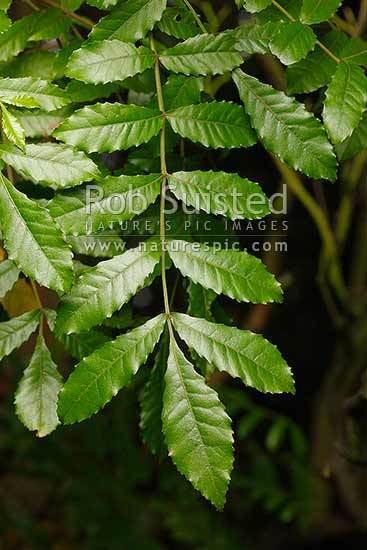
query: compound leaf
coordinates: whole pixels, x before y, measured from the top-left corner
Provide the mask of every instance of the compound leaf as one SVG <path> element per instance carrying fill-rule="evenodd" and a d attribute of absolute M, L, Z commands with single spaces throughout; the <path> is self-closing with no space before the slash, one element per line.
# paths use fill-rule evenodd
<path fill-rule="evenodd" d="M 40 312 L 37 310 L 25 313 L 21 316 L 15 317 L 8 321 L 0 323 L 0 360 L 7 356 L 29 339 L 31 335 L 38 327 L 40 320 Z"/>
<path fill-rule="evenodd" d="M 13 286 L 18 279 L 20 273 L 16 265 L 12 261 L 7 259 L 0 262 L 0 298 L 3 298 L 6 294 Z"/>
<path fill-rule="evenodd" d="M 147 142 L 159 133 L 162 126 L 162 114 L 157 110 L 149 109 L 144 106 L 103 103 L 99 103 L 92 106 L 87 106 L 77 111 L 56 129 L 53 134 L 56 138 L 80 149 L 90 152 L 111 152 L 137 146 Z"/>
<path fill-rule="evenodd" d="M 336 176 L 336 158 L 332 147 L 327 138 L 326 132 L 317 118 L 306 110 L 304 106 L 280 91 L 276 90 L 269 85 L 263 83 L 237 69 L 234 74 L 234 80 L 239 91 L 240 96 L 251 119 L 252 124 L 258 133 L 266 148 L 292 167 L 316 179 L 322 178 L 334 180 Z"/>
<path fill-rule="evenodd" d="M 14 99 L 18 100 L 14 105 L 29 107 L 37 106 L 41 108 L 45 111 L 52 111 L 60 108 L 70 103 L 70 99 L 64 90 L 44 80 L 30 77 L 22 78 L 0 78 L 0 98 L 4 101 L 9 100 L 9 102 Z M 19 105 L 19 98 L 23 97 L 34 101 L 33 105 L 23 101 L 23 105 Z"/>
<path fill-rule="evenodd" d="M 101 262 L 95 267 L 88 270 L 80 276 L 70 292 L 64 299 L 59 310 L 56 327 L 56 332 L 59 334 L 63 332 L 67 334 L 85 331 L 96 325 L 101 324 L 105 318 L 110 317 L 124 305 L 144 284 L 147 277 L 152 274 L 160 258 L 160 252 L 152 250 L 148 247 L 144 250 L 139 247 L 130 250 L 109 260 Z"/>
<path fill-rule="evenodd" d="M 166 7 L 166 0 L 127 0 L 121 2 L 105 17 L 100 20 L 94 27 L 89 36 L 90 40 L 98 41 L 103 40 L 117 39 L 126 42 L 135 42 L 143 38 L 153 27 L 156 22 L 160 20 Z"/>
<path fill-rule="evenodd" d="M 328 84 L 336 70 L 337 64 L 333 58 L 326 54 L 322 48 L 317 48 L 309 54 L 306 58 L 287 68 L 287 81 L 289 93 L 294 94 L 312 92 Z M 324 37 L 322 39 L 323 44 L 332 52 L 337 56 L 340 56 L 348 40 L 347 36 L 341 32 L 333 30 Z"/>
<path fill-rule="evenodd" d="M 162 52 L 159 56 L 160 61 L 167 69 L 176 73 L 183 73 L 189 75 L 206 75 L 221 74 L 234 68 L 242 64 L 242 57 L 235 47 L 235 40 L 232 34 L 221 33 L 217 35 L 203 34 L 189 39 L 177 45 Z"/>
<path fill-rule="evenodd" d="M 165 453 L 166 448 L 162 431 L 162 420 L 163 398 L 165 384 L 164 383 L 164 376 L 168 359 L 169 347 L 169 338 L 167 329 L 162 337 L 159 349 L 156 355 L 154 365 L 150 373 L 149 378 L 144 387 L 140 401 L 141 406 L 140 425 L 143 440 L 153 454 L 162 457 Z"/>
<path fill-rule="evenodd" d="M 17 117 L 13 114 L 0 102 L 1 112 L 1 117 L 2 127 L 5 135 L 10 142 L 15 144 L 18 147 L 22 149 L 25 147 L 25 134 L 24 130 Z"/>
<path fill-rule="evenodd" d="M 366 113 L 365 113 L 359 125 L 354 131 L 350 137 L 336 147 L 337 154 L 340 161 L 344 161 L 350 159 L 363 150 L 367 148 L 367 117 Z"/>
<path fill-rule="evenodd" d="M 66 382 L 60 395 L 59 404 L 59 415 L 65 424 L 71 424 L 88 418 L 102 408 L 124 387 L 128 384 L 141 365 L 145 363 L 161 336 L 165 323 L 165 315 L 159 315 L 143 325 L 105 344 L 79 363 Z"/>
<path fill-rule="evenodd" d="M 151 50 L 142 46 L 138 48 L 132 44 L 122 42 L 118 40 L 108 40 L 110 41 L 92 42 L 73 52 L 69 60 L 66 71 L 66 75 L 72 78 L 88 83 L 107 83 L 126 79 L 144 71 L 154 65 L 154 56 Z"/>
<path fill-rule="evenodd" d="M 326 21 L 335 13 L 341 4 L 343 0 L 303 0 L 303 3 L 300 17 L 303 22 L 307 24 L 314 24 Z"/>
<path fill-rule="evenodd" d="M 255 13 L 263 10 L 272 4 L 272 0 L 243 0 L 242 3 L 245 8 L 245 9 L 251 13 Z"/>
<path fill-rule="evenodd" d="M 55 430 L 59 423 L 57 412 L 57 402 L 59 393 L 62 387 L 62 379 L 47 347 L 43 337 L 39 335 L 32 358 L 21 379 L 15 395 L 16 412 L 22 423 L 31 431 L 36 431 L 38 437 L 43 437 Z"/>
<path fill-rule="evenodd" d="M 324 123 L 331 139 L 334 144 L 338 144 L 350 137 L 354 130 L 358 125 L 367 106 L 367 79 L 362 68 L 357 65 L 343 62 L 339 64 L 327 90 L 324 105 L 323 117 Z"/>
<path fill-rule="evenodd" d="M 72 253 L 64 241 L 61 233 L 48 211 L 19 191 L 0 173 L 0 217 L 5 246 L 9 256 L 26 275 L 35 279 L 41 285 L 63 292 L 70 288 L 72 279 Z"/>
<path fill-rule="evenodd" d="M 173 262 L 183 275 L 206 288 L 214 291 L 218 294 L 224 294 L 240 302 L 265 303 L 274 302 L 280 302 L 282 298 L 281 286 L 272 274 L 267 271 L 263 263 L 257 258 L 245 252 L 221 249 L 217 251 L 205 244 L 191 243 L 180 240 L 171 240 L 168 245 L 168 252 Z"/>
<path fill-rule="evenodd" d="M 178 199 L 189 205 L 206 212 L 226 216 L 233 220 L 238 219 L 255 219 L 263 217 L 270 213 L 268 200 L 258 184 L 234 174 L 230 174 L 223 172 L 201 171 L 185 172 L 175 172 L 167 177 L 170 189 Z"/>
<path fill-rule="evenodd" d="M 57 195 L 49 202 L 48 207 L 51 214 L 66 235 L 78 236 L 90 233 L 94 235 L 99 231 L 106 229 L 114 224 L 118 227 L 120 222 L 131 219 L 146 210 L 150 204 L 154 203 L 160 192 L 162 178 L 160 174 L 153 174 L 149 175 L 127 176 L 109 176 L 100 181 L 98 186 L 90 185 L 86 188 L 67 193 Z"/>
<path fill-rule="evenodd" d="M 178 313 L 172 315 L 174 325 L 181 338 L 201 356 L 214 365 L 218 370 L 226 372 L 234 377 L 238 377 L 247 385 L 255 388 L 262 392 L 278 393 L 285 392 L 294 392 L 294 382 L 290 369 L 275 346 L 266 340 L 260 335 L 247 331 L 214 323 L 201 319 Z"/>
<path fill-rule="evenodd" d="M 248 147 L 256 143 L 256 136 L 251 126 L 245 111 L 240 105 L 224 101 L 220 102 L 214 101 L 210 103 L 204 103 L 196 105 L 184 106 L 175 110 L 166 112 L 167 119 L 174 131 L 183 137 L 202 144 L 207 147 L 220 148 Z"/>
<path fill-rule="evenodd" d="M 208 386 L 202 376 L 198 374 L 179 348 L 173 336 L 171 335 L 169 359 L 165 376 L 165 386 L 162 418 L 164 435 L 171 458 L 178 469 L 192 484 L 199 491 L 219 509 L 223 508 L 233 463 L 233 438 L 230 420 L 215 390 Z"/>
<path fill-rule="evenodd" d="M 85 181 L 89 181 L 99 177 L 99 170 L 92 160 L 83 153 L 61 144 L 49 143 L 43 143 L 41 144 L 27 144 L 24 151 L 13 146 L 5 145 L 0 145 L 0 156 L 6 163 L 10 165 L 23 177 L 32 181 L 52 188 L 56 190 L 78 185 Z"/>
<path fill-rule="evenodd" d="M 294 64 L 307 56 L 307 55 L 315 46 L 317 38 L 312 29 L 298 22 L 280 23 L 279 25 L 279 29 L 273 38 L 270 43 L 270 49 L 273 54 L 278 57 L 283 64 L 288 65 Z"/>

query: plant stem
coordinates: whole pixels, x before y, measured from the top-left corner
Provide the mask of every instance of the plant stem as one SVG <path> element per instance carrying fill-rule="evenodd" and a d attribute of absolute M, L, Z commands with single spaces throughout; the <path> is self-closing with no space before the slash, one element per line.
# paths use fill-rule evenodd
<path fill-rule="evenodd" d="M 207 31 L 200 18 L 190 3 L 189 0 L 183 0 L 184 3 L 195 19 L 196 22 L 202 33 L 207 33 Z"/>
<path fill-rule="evenodd" d="M 341 270 L 335 238 L 329 223 L 322 209 L 317 203 L 310 193 L 304 187 L 298 174 L 289 168 L 273 155 L 270 155 L 284 179 L 291 190 L 304 206 L 314 221 L 318 229 L 324 248 L 325 254 L 325 258 L 330 269 L 330 276 L 339 298 L 344 301 L 346 294 L 346 289 Z"/>
<path fill-rule="evenodd" d="M 41 2 L 51 7 L 54 7 L 60 10 L 68 17 L 76 21 L 78 25 L 86 29 L 91 30 L 94 25 L 93 21 L 87 18 L 70 11 L 61 4 L 58 3 L 53 0 L 41 0 Z"/>
<path fill-rule="evenodd" d="M 339 64 L 342 60 L 339 58 L 321 42 L 318 40 L 316 40 L 316 44 L 328 55 L 337 63 Z M 282 6 L 275 0 L 272 0 L 272 4 L 292 22 L 296 22 L 297 20 Z"/>
<path fill-rule="evenodd" d="M 170 302 L 168 294 L 168 289 L 166 275 L 166 248 L 165 225 L 165 198 L 167 174 L 166 153 L 165 147 L 166 135 L 166 121 L 164 101 L 161 82 L 159 58 L 157 54 L 153 37 L 151 37 L 151 48 L 155 55 L 155 80 L 159 110 L 161 110 L 163 121 L 160 137 L 160 157 L 162 181 L 161 185 L 160 206 L 160 238 L 162 250 L 161 263 L 161 274 L 165 313 L 166 313 L 167 319 L 170 319 Z"/>

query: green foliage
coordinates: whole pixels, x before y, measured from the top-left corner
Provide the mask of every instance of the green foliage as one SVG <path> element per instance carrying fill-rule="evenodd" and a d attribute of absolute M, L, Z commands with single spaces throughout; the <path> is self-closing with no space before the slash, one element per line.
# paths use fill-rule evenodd
<path fill-rule="evenodd" d="M 254 144 L 256 140 L 255 136 L 245 112 L 242 107 L 236 104 L 223 101 L 221 102 L 202 103 L 197 105 L 185 106 L 167 113 L 167 118 L 174 131 L 183 137 L 195 142 L 198 142 L 207 147 L 222 148 L 248 147 Z"/>
<path fill-rule="evenodd" d="M 16 265 L 10 260 L 5 260 L 0 263 L 0 298 L 3 298 L 6 294 L 13 286 L 18 279 L 19 275 L 19 271 Z"/>
<path fill-rule="evenodd" d="M 207 385 L 204 380 L 195 370 L 193 366 L 185 357 L 171 333 L 170 349 L 165 378 L 162 419 L 165 437 L 170 456 L 180 472 L 184 474 L 196 488 L 218 508 L 222 508 L 225 502 L 225 498 L 233 463 L 233 439 L 230 419 L 226 413 L 215 391 Z"/>
<path fill-rule="evenodd" d="M 19 384 L 15 397 L 16 412 L 22 422 L 31 431 L 36 431 L 38 437 L 43 437 L 54 431 L 59 423 L 57 412 L 57 405 L 58 395 L 62 387 L 62 377 L 58 372 L 43 337 L 39 335 L 34 352 L 28 367 L 25 370 Z"/>
<path fill-rule="evenodd" d="M 327 89 L 323 115 L 324 122 L 331 139 L 334 144 L 341 143 L 350 136 L 359 124 L 367 105 L 367 80 L 362 69 L 356 65 L 346 62 L 339 65 Z"/>
<path fill-rule="evenodd" d="M 7 259 L 0 264 L 0 296 L 10 291 L 21 273 L 30 280 L 38 310 L 0 323 L 0 358 L 22 345 L 40 325 L 37 345 L 16 393 L 17 413 L 26 426 L 41 436 L 49 433 L 61 422 L 69 424 L 86 419 L 103 408 L 147 364 L 135 383 L 141 386 L 141 428 L 145 444 L 161 458 L 167 449 L 179 471 L 216 507 L 223 508 L 233 463 L 232 434 L 229 416 L 210 382 L 217 369 L 264 393 L 295 392 L 292 373 L 276 347 L 258 334 L 238 328 L 227 310 L 231 301 L 264 304 L 282 301 L 282 286 L 259 259 L 247 252 L 226 248 L 223 227 L 226 220 L 255 220 L 270 214 L 271 204 L 257 182 L 216 168 L 226 159 L 235 164 L 238 153 L 229 151 L 259 144 L 289 167 L 313 179 L 335 180 L 339 161 L 350 158 L 366 147 L 366 42 L 325 25 L 311 26 L 329 20 L 339 7 L 340 1 L 237 0 L 238 9 L 246 9 L 251 20 L 236 28 L 222 30 L 218 13 L 204 25 L 188 2 L 157 0 L 91 0 L 87 3 L 107 12 L 94 23 L 74 11 L 82 5 L 78 0 L 63 0 L 58 8 L 41 10 L 12 22 L 3 14 L 0 20 L 0 96 L 3 141 L 0 156 L 9 177 L 0 176 L 0 213 L 1 235 Z M 79 361 L 60 392 L 61 379 L 41 334 L 46 322 L 66 351 Z M 298 99 L 255 77 L 259 65 L 247 59 L 253 54 L 274 56 L 281 78 L 286 69 L 289 94 L 315 93 Z M 154 319 L 133 311 L 138 292 L 149 287 L 154 299 Z M 56 292 L 57 320 L 43 307 L 36 283 Z M 286 431 L 284 420 L 276 423 L 266 440 L 270 452 L 277 448 Z M 213 234 L 185 227 L 187 219 L 213 222 Z M 56 39 L 53 51 L 44 51 L 44 43 Z M 176 199 L 177 209 L 172 214 L 164 207 Z M 271 498 L 265 491 L 253 499 L 262 502 Z M 162 336 L 153 366 L 149 358 Z M 325 240 L 331 237 L 319 222 Z M 273 473 L 265 459 L 263 471 Z M 100 238 L 106 246 L 94 247 Z M 190 315 L 173 312 L 181 308 Z M 218 295 L 227 297 L 223 306 Z M 227 93 L 218 92 L 225 83 Z"/>
<path fill-rule="evenodd" d="M 336 175 L 336 161 L 335 154 L 327 138 L 325 130 L 317 118 L 307 111 L 304 106 L 293 99 L 237 69 L 234 74 L 234 79 L 247 112 L 251 119 L 252 124 L 258 133 L 265 146 L 282 160 L 311 177 L 316 178 L 334 179 Z"/>
<path fill-rule="evenodd" d="M 83 360 L 68 379 L 61 393 L 59 404 L 59 414 L 64 423 L 69 424 L 86 419 L 103 407 L 117 394 L 119 390 L 128 384 L 141 365 L 145 362 L 157 343 L 164 327 L 164 316 L 160 315 L 145 324 L 118 338 L 112 342 L 107 343 Z"/>
<path fill-rule="evenodd" d="M 125 149 L 145 143 L 158 134 L 162 126 L 162 121 L 159 111 L 136 105 L 106 104 L 98 103 L 91 107 L 87 106 L 77 111 L 57 128 L 53 135 L 58 139 L 87 152 L 110 152 Z"/>
<path fill-rule="evenodd" d="M 69 248 L 64 241 L 60 231 L 46 209 L 42 207 L 19 191 L 1 173 L 0 178 L 0 204 L 1 224 L 4 241 L 10 259 L 28 276 L 32 277 L 42 285 L 63 292 L 70 288 L 72 280 L 72 256 Z"/>
<path fill-rule="evenodd" d="M 34 182 L 56 189 L 61 189 L 74 186 L 79 185 L 84 181 L 89 181 L 99 177 L 99 170 L 92 160 L 82 153 L 60 144 L 50 143 L 43 144 L 30 144 L 26 146 L 24 152 L 13 146 L 6 145 L 0 146 L 0 156 L 4 161 L 15 169 L 21 176 Z"/>
<path fill-rule="evenodd" d="M 76 51 L 71 56 L 67 68 L 67 75 L 72 78 L 86 82 L 96 84 L 122 80 L 140 73 L 153 66 L 154 62 L 154 57 L 151 50 L 142 46 L 138 49 L 132 44 L 124 43 L 118 40 L 108 40 L 100 42 L 91 43 Z"/>
<path fill-rule="evenodd" d="M 205 358 L 219 369 L 228 372 L 231 376 L 240 378 L 244 383 L 263 392 L 279 393 L 284 392 L 294 392 L 294 384 L 290 370 L 286 363 L 275 346 L 271 344 L 261 336 L 250 332 L 210 322 L 203 319 L 191 317 L 185 314 L 175 313 L 173 317 L 173 323 L 181 338 L 201 356 Z"/>
<path fill-rule="evenodd" d="M 232 250 L 225 250 L 215 251 L 211 248 L 197 243 L 192 244 L 184 241 L 174 240 L 169 243 L 169 254 L 176 267 L 180 270 L 183 275 L 188 277 L 206 288 L 213 290 L 218 294 L 224 294 L 235 300 L 256 303 L 266 303 L 282 300 L 282 291 L 280 285 L 273 275 L 268 272 L 260 260 L 249 254 Z"/>
<path fill-rule="evenodd" d="M 303 0 L 303 3 L 301 13 L 301 20 L 305 23 L 309 24 L 313 24 L 328 20 L 332 16 L 342 3 L 342 0 Z"/>
<path fill-rule="evenodd" d="M 0 360 L 11 353 L 29 339 L 31 335 L 38 327 L 40 319 L 40 314 L 37 310 L 32 312 L 26 313 L 18 317 L 15 317 L 8 321 L 0 323 Z"/>

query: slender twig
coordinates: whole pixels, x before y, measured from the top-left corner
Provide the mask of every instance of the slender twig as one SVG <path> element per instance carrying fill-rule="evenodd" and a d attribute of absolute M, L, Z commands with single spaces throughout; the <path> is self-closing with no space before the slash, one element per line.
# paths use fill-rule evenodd
<path fill-rule="evenodd" d="M 187 8 L 191 13 L 195 19 L 196 22 L 202 33 L 207 33 L 207 31 L 201 20 L 199 16 L 196 12 L 195 10 L 190 3 L 189 0 L 183 0 L 183 1 Z"/>
<path fill-rule="evenodd" d="M 47 5 L 53 7 L 60 9 L 68 18 L 72 19 L 80 26 L 90 30 L 95 26 L 93 21 L 83 16 L 81 16 L 75 13 L 70 11 L 61 4 L 58 3 L 53 0 L 41 0 L 42 3 Z"/>
<path fill-rule="evenodd" d="M 161 173 L 162 177 L 160 201 L 160 238 L 162 250 L 161 263 L 161 273 L 163 293 L 165 312 L 168 320 L 171 318 L 170 305 L 166 275 L 166 248 L 165 225 L 165 200 L 167 173 L 166 154 L 165 146 L 166 136 L 166 121 L 164 101 L 162 87 L 160 72 L 159 58 L 157 54 L 153 37 L 151 37 L 151 48 L 155 55 L 155 80 L 159 110 L 161 110 L 163 121 L 160 137 L 160 151 Z"/>
<path fill-rule="evenodd" d="M 333 232 L 322 209 L 311 195 L 305 188 L 298 174 L 289 168 L 273 155 L 270 155 L 290 189 L 301 202 L 307 210 L 314 221 L 319 232 L 324 248 L 325 258 L 328 264 L 331 281 L 339 298 L 344 302 L 346 295 L 346 290 L 339 259 L 337 247 Z"/>

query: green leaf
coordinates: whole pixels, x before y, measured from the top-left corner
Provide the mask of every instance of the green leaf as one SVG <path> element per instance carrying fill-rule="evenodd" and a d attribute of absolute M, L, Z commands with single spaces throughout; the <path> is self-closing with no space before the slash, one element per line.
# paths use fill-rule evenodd
<path fill-rule="evenodd" d="M 212 307 L 218 295 L 213 291 L 193 282 L 189 280 L 187 291 L 188 301 L 187 314 L 196 317 L 200 317 L 210 321 L 215 321 L 212 311 Z M 190 354 L 195 365 L 207 379 L 213 373 L 214 369 L 213 366 L 197 354 L 194 349 L 190 349 Z"/>
<path fill-rule="evenodd" d="M 66 88 L 66 92 L 73 102 L 83 103 L 91 101 L 95 101 L 96 99 L 103 98 L 107 99 L 113 94 L 117 93 L 120 88 L 120 83 L 94 84 L 83 83 L 77 80 L 71 80 L 68 84 Z"/>
<path fill-rule="evenodd" d="M 70 100 L 64 91 L 55 85 L 43 80 L 30 77 L 23 78 L 0 78 L 0 97 L 3 101 L 21 97 L 25 97 L 29 98 L 35 102 L 34 104 L 46 111 L 52 111 L 60 108 L 70 103 Z M 30 105 L 24 105 L 28 107 Z"/>
<path fill-rule="evenodd" d="M 219 214 L 228 217 L 233 220 L 238 219 L 256 219 L 264 217 L 270 213 L 268 200 L 258 184 L 234 174 L 230 174 L 223 172 L 211 172 L 194 171 L 192 172 L 177 172 L 168 176 L 169 187 L 176 197 L 197 210 L 201 209 L 208 213 Z"/>
<path fill-rule="evenodd" d="M 143 38 L 154 26 L 156 22 L 160 20 L 166 7 L 166 0 L 127 0 L 120 3 L 112 10 L 110 14 L 100 20 L 89 35 L 90 39 L 95 41 L 98 40 L 115 39 L 127 42 L 135 42 Z"/>
<path fill-rule="evenodd" d="M 273 54 L 278 57 L 283 64 L 288 65 L 294 64 L 307 56 L 307 55 L 315 46 L 317 38 L 312 29 L 298 22 L 280 23 L 279 25 L 279 29 L 270 43 L 270 49 Z"/>
<path fill-rule="evenodd" d="M 33 34 L 38 21 L 38 13 L 31 14 L 33 15 L 23 17 L 14 22 L 6 31 L 0 34 L 0 61 L 7 61 L 19 54 L 26 46 L 32 35 Z"/>
<path fill-rule="evenodd" d="M 85 2 L 89 5 L 94 6 L 100 9 L 101 10 L 107 10 L 111 7 L 115 6 L 117 4 L 118 0 L 88 0 Z"/>
<path fill-rule="evenodd" d="M 278 393 L 287 392 L 294 393 L 294 383 L 290 369 L 275 346 L 259 335 L 254 333 L 192 317 L 184 314 L 175 313 L 172 315 L 174 325 L 181 338 L 201 356 L 205 358 L 221 371 L 225 371 L 233 377 L 238 377 L 247 385 L 255 388 L 262 392 Z"/>
<path fill-rule="evenodd" d="M 268 22 L 262 25 L 245 23 L 234 30 L 234 32 L 236 39 L 236 49 L 246 52 L 248 54 L 256 54 L 254 53 L 265 54 L 270 53 L 270 42 L 279 31 L 282 24 L 280 23 Z"/>
<path fill-rule="evenodd" d="M 367 148 L 367 114 L 365 113 L 358 127 L 354 131 L 350 137 L 336 147 L 337 154 L 340 161 L 344 161 L 349 159 L 353 157 L 362 151 Z"/>
<path fill-rule="evenodd" d="M 184 40 L 195 36 L 200 33 L 194 17 L 187 9 L 180 7 L 168 7 L 165 11 L 158 25 L 159 30 L 164 33 L 175 38 Z"/>
<path fill-rule="evenodd" d="M 82 235 L 89 232 L 95 235 L 96 232 L 113 227 L 119 228 L 120 222 L 131 219 L 146 210 L 150 204 L 154 203 L 160 192 L 162 178 L 160 174 L 153 174 L 149 175 L 106 177 L 96 186 L 92 186 L 69 193 L 59 194 L 47 205 L 51 214 L 66 235 Z"/>
<path fill-rule="evenodd" d="M 7 259 L 0 262 L 0 298 L 3 298 L 6 294 L 13 286 L 18 279 L 20 273 L 13 261 Z"/>
<path fill-rule="evenodd" d="M 21 379 L 15 395 L 16 412 L 22 423 L 31 431 L 36 431 L 38 437 L 42 437 L 46 436 L 56 429 L 59 423 L 57 412 L 57 402 L 59 393 L 62 387 L 62 379 L 47 347 L 43 337 L 39 335 L 32 358 Z"/>
<path fill-rule="evenodd" d="M 360 122 L 367 105 L 367 79 L 362 68 L 350 63 L 340 63 L 333 77 L 327 90 L 324 104 L 323 117 L 325 126 L 333 143 L 338 144 L 349 138 Z"/>
<path fill-rule="evenodd" d="M 233 103 L 224 101 L 220 102 L 212 101 L 213 102 L 182 107 L 166 113 L 167 118 L 174 131 L 183 137 L 202 144 L 207 147 L 218 148 L 248 147 L 252 145 L 256 142 L 256 137 L 245 111 L 240 105 Z"/>
<path fill-rule="evenodd" d="M 31 51 L 29 50 L 20 54 L 9 62 L 5 64 L 3 64 L 0 70 L 2 76 L 15 78 L 32 77 L 50 81 L 54 80 L 64 75 L 57 71 L 57 62 L 58 54 L 52 51 L 38 50 Z"/>
<path fill-rule="evenodd" d="M 1 12 L 0 13 L 0 34 L 9 29 L 10 25 L 11 25 L 11 21 L 7 15 L 5 13 Z"/>
<path fill-rule="evenodd" d="M 245 0 L 241 3 L 244 5 L 245 9 L 251 13 L 255 13 L 263 10 L 269 6 L 272 2 L 272 0 Z"/>
<path fill-rule="evenodd" d="M 162 52 L 159 56 L 161 63 L 170 71 L 177 73 L 183 73 L 189 75 L 207 75 L 222 74 L 242 64 L 242 57 L 235 47 L 235 40 L 232 34 L 223 33 L 217 35 L 203 34 L 187 40 L 177 45 Z"/>
<path fill-rule="evenodd" d="M 119 337 L 115 340 L 107 343 L 79 363 L 66 382 L 59 399 L 59 415 L 65 424 L 71 424 L 88 418 L 102 408 L 124 387 L 130 383 L 131 379 L 141 365 L 145 363 L 161 336 L 165 323 L 165 315 L 159 315 L 143 325 Z"/>
<path fill-rule="evenodd" d="M 80 361 L 92 353 L 97 349 L 101 347 L 111 339 L 101 332 L 92 329 L 85 333 L 65 335 L 61 334 L 58 335 L 58 339 L 69 353 L 73 357 Z"/>
<path fill-rule="evenodd" d="M 217 294 L 213 291 L 191 281 L 189 281 L 188 290 L 188 306 L 187 313 L 192 316 L 205 318 L 205 319 L 214 321 L 214 318 L 211 309 L 212 304 L 217 297 Z"/>
<path fill-rule="evenodd" d="M 280 302 L 282 298 L 281 286 L 272 274 L 267 271 L 263 263 L 257 258 L 245 252 L 224 249 L 216 250 L 206 244 L 192 243 L 180 240 L 173 240 L 168 243 L 168 252 L 173 262 L 183 275 L 206 288 L 211 289 L 218 294 L 224 294 L 240 302 L 265 303 L 274 302 Z"/>
<path fill-rule="evenodd" d="M 17 117 L 6 109 L 6 108 L 1 102 L 0 104 L 2 119 L 1 117 L 2 128 L 7 139 L 21 149 L 25 148 L 25 134 L 24 130 Z"/>
<path fill-rule="evenodd" d="M 56 190 L 74 186 L 80 184 L 84 181 L 89 181 L 99 177 L 100 173 L 94 162 L 81 152 L 64 145 L 52 143 L 43 143 L 41 144 L 27 144 L 24 151 L 22 151 L 13 146 L 9 146 L 0 145 L 0 156 L 4 161 L 15 169 L 21 176 L 34 182 L 49 187 Z"/>
<path fill-rule="evenodd" d="M 17 116 L 25 131 L 25 135 L 32 138 L 41 137 L 45 138 L 50 136 L 54 130 L 70 113 L 70 107 L 66 107 L 55 111 L 45 112 L 39 110 L 25 111 L 17 111 Z"/>
<path fill-rule="evenodd" d="M 4 176 L 0 173 L 0 215 L 2 230 L 5 246 L 9 256 L 26 275 L 35 279 L 41 285 L 63 292 L 70 288 L 72 279 L 72 255 L 70 249 L 65 243 L 59 230 L 47 210 L 16 189 Z"/>
<path fill-rule="evenodd" d="M 354 63 L 360 65 L 367 65 L 367 42 L 364 41 L 358 38 L 350 38 L 347 42 L 341 54 L 342 59 L 347 62 Z"/>
<path fill-rule="evenodd" d="M 35 32 L 31 34 L 30 40 L 34 41 L 51 40 L 59 37 L 68 31 L 72 24 L 72 20 L 68 17 L 60 10 L 56 8 L 49 8 L 49 9 L 41 11 L 37 13 L 38 16 L 37 23 L 34 30 Z"/>
<path fill-rule="evenodd" d="M 11 4 L 12 0 L 0 0 L 0 10 L 7 11 Z"/>
<path fill-rule="evenodd" d="M 274 23 L 282 21 L 285 22 L 289 22 L 289 16 L 290 14 L 294 20 L 299 20 L 300 13 L 302 5 L 302 0 L 277 0 L 277 5 L 275 5 L 273 1 L 267 8 L 263 10 L 256 16 L 256 20 L 260 23 L 264 23 L 270 21 Z M 282 10 L 277 6 L 281 6 Z"/>
<path fill-rule="evenodd" d="M 162 431 L 162 422 L 163 398 L 165 384 L 164 383 L 164 376 L 168 359 L 169 347 L 169 338 L 167 329 L 162 337 L 159 349 L 156 355 L 154 365 L 150 373 L 149 378 L 144 387 L 140 401 L 141 406 L 140 427 L 142 434 L 143 441 L 147 445 L 151 452 L 159 457 L 163 457 L 166 452 L 166 447 Z"/>
<path fill-rule="evenodd" d="M 29 109 L 34 109 L 39 107 L 39 105 L 37 101 L 36 101 L 32 98 L 25 96 L 17 96 L 10 98 L 9 97 L 3 98 L 2 96 L 1 100 L 3 103 L 16 107 L 25 107 Z"/>
<path fill-rule="evenodd" d="M 151 50 L 142 46 L 138 48 L 132 44 L 125 43 L 118 40 L 108 40 L 100 42 L 94 42 L 85 45 L 78 50 L 74 51 L 69 60 L 66 71 L 67 76 L 86 82 L 97 84 L 123 80 L 142 72 L 154 65 L 155 58 Z"/>
<path fill-rule="evenodd" d="M 192 77 L 188 77 L 181 75 L 170 75 L 166 83 L 163 87 L 163 91 L 164 103 L 167 110 L 176 109 L 183 106 L 196 104 L 200 102 L 201 94 L 203 90 L 203 80 L 200 78 Z"/>
<path fill-rule="evenodd" d="M 308 55 L 307 58 L 287 68 L 287 81 L 289 93 L 293 94 L 311 92 L 323 87 L 329 83 L 337 67 L 337 62 L 328 55 L 320 48 L 316 48 L 313 52 Z M 322 43 L 337 56 L 340 56 L 345 46 L 348 41 L 348 37 L 344 34 L 338 31 L 332 31 L 322 38 Z"/>
<path fill-rule="evenodd" d="M 77 236 L 71 235 L 65 235 L 66 242 L 71 246 L 72 250 L 75 254 L 88 256 L 96 258 L 110 258 L 124 252 L 125 248 L 125 242 L 114 232 L 106 231 L 96 234 L 98 235 L 82 234 Z"/>
<path fill-rule="evenodd" d="M 299 103 L 284 94 L 248 75 L 237 69 L 234 74 L 234 80 L 239 91 L 240 96 L 251 119 L 253 125 L 266 148 L 292 167 L 315 179 L 323 178 L 333 180 L 336 176 L 336 158 L 332 147 L 328 140 L 324 129 L 320 122 Z"/>
<path fill-rule="evenodd" d="M 138 290 L 142 288 L 146 279 L 153 271 L 160 259 L 160 252 L 152 250 L 148 247 L 144 250 L 138 247 L 106 261 L 101 262 L 95 267 L 88 270 L 79 277 L 71 291 L 62 301 L 57 320 L 56 331 L 59 334 L 63 332 L 67 334 L 85 331 L 96 325 L 101 324 L 105 318 L 110 317 L 134 296 Z"/>
<path fill-rule="evenodd" d="M 342 3 L 342 0 L 303 0 L 303 3 L 301 13 L 301 19 L 304 23 L 309 24 L 313 24 L 322 22 L 327 20 L 332 17 Z"/>
<path fill-rule="evenodd" d="M 8 321 L 0 323 L 0 361 L 6 356 L 10 355 L 15 349 L 19 348 L 22 344 L 28 340 L 31 335 L 38 327 L 40 320 L 40 312 L 36 310 L 34 311 L 28 312 L 18 317 L 15 317 Z"/>
<path fill-rule="evenodd" d="M 159 133 L 162 126 L 162 114 L 157 110 L 149 109 L 143 106 L 104 103 L 85 107 L 77 111 L 57 128 L 53 135 L 58 139 L 87 152 L 111 152 L 137 146 L 147 142 Z"/>
<path fill-rule="evenodd" d="M 196 372 L 192 365 L 186 358 L 171 335 L 170 352 L 165 378 L 165 386 L 162 418 L 164 435 L 170 455 L 177 468 L 192 484 L 199 491 L 219 509 L 223 508 L 233 465 L 233 438 L 230 420 L 215 390 L 207 386 L 203 377 Z"/>

